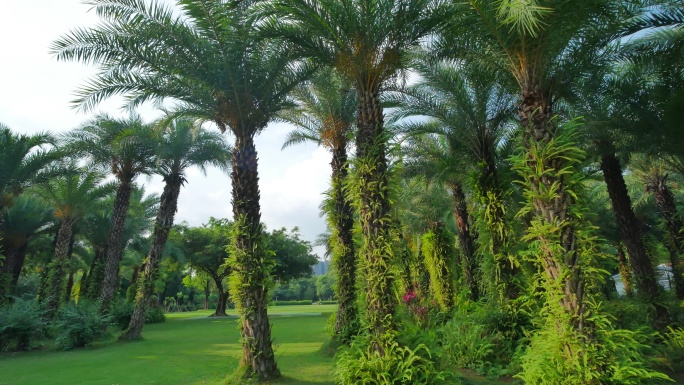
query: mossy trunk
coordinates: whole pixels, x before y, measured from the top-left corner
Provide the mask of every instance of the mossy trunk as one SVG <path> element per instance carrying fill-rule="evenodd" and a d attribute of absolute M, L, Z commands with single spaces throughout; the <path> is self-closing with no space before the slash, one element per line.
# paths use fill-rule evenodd
<path fill-rule="evenodd" d="M 267 313 L 269 268 L 272 259 L 264 249 L 260 216 L 260 197 L 258 181 L 257 154 L 252 134 L 258 130 L 245 127 L 246 129 L 235 132 L 235 145 L 231 153 L 232 169 L 232 202 L 234 218 L 233 244 L 231 290 L 241 320 L 242 354 L 240 369 L 246 377 L 257 377 L 261 380 L 270 380 L 280 376 L 272 347 L 271 328 Z"/>
<path fill-rule="evenodd" d="M 94 253 L 94 257 L 92 262 L 90 268 L 86 282 L 81 288 L 81 297 L 93 300 L 97 300 L 101 294 L 102 284 L 104 277 L 104 267 L 107 247 L 104 245 L 96 245 L 93 247 Z"/>
<path fill-rule="evenodd" d="M 68 270 L 70 245 L 72 237 L 72 228 L 74 222 L 72 218 L 63 218 L 60 224 L 55 245 L 54 256 L 48 267 L 46 297 L 41 299 L 44 303 L 45 315 L 46 319 L 52 319 L 56 313 L 63 300 L 66 283 L 66 274 Z"/>
<path fill-rule="evenodd" d="M 523 87 L 518 112 L 524 135 L 525 151 L 523 158 L 526 169 L 524 177 L 527 181 L 531 203 L 535 217 L 532 221 L 542 228 L 547 227 L 555 233 L 541 234 L 534 233 L 535 239 L 547 245 L 540 250 L 539 266 L 543 271 L 548 287 L 561 289 L 561 293 L 549 293 L 549 298 L 556 298 L 570 319 L 570 326 L 579 332 L 583 327 L 585 311 L 585 287 L 583 283 L 573 216 L 571 209 L 573 203 L 571 195 L 566 191 L 568 174 L 563 171 L 568 165 L 565 156 L 545 151 L 551 147 L 558 131 L 552 119 L 553 114 L 550 96 L 539 88 L 533 85 Z M 553 195 L 544 194 L 547 191 L 556 191 Z"/>
<path fill-rule="evenodd" d="M 335 335 L 340 342 L 347 344 L 358 332 L 358 311 L 356 305 L 356 294 L 355 290 L 356 280 L 356 252 L 353 237 L 353 212 L 351 203 L 347 197 L 343 187 L 348 175 L 348 169 L 346 147 L 346 142 L 333 149 L 331 165 L 332 171 L 331 183 L 332 187 L 332 198 L 334 206 L 331 218 L 334 225 L 334 238 L 333 257 L 337 275 L 336 295 L 338 302 L 338 307 L 334 329 Z"/>
<path fill-rule="evenodd" d="M 654 178 L 653 182 L 648 185 L 647 189 L 655 194 L 656 205 L 665 221 L 668 233 L 668 243 L 671 250 L 670 255 L 670 263 L 671 263 L 676 296 L 679 300 L 684 299 L 684 267 L 680 258 L 684 255 L 684 228 L 682 220 L 676 208 L 675 199 L 666 182 L 667 175 L 659 175 Z"/>
<path fill-rule="evenodd" d="M 667 316 L 667 311 L 659 303 L 659 291 L 654 266 L 646 251 L 643 243 L 640 223 L 634 214 L 619 160 L 613 152 L 607 151 L 601 157 L 601 167 L 617 222 L 621 237 L 629 255 L 630 265 L 634 273 L 634 278 L 638 295 L 645 299 L 656 308 L 656 322 L 662 324 Z"/>
<path fill-rule="evenodd" d="M 441 309 L 444 313 L 449 314 L 453 311 L 455 298 L 455 290 L 454 285 L 455 281 L 454 272 L 456 253 L 453 236 L 446 229 L 444 223 L 438 222 L 430 225 L 430 231 L 423 236 L 422 248 L 428 271 L 430 275 L 431 291 L 439 304 Z"/>
<path fill-rule="evenodd" d="M 626 257 L 624 251 L 622 244 L 618 244 L 616 257 L 619 265 L 619 269 L 621 277 L 622 282 L 624 287 L 625 293 L 628 297 L 632 297 L 633 293 L 631 285 L 631 271 Z"/>
<path fill-rule="evenodd" d="M 456 224 L 461 255 L 461 266 L 465 283 L 468 289 L 468 298 L 476 302 L 479 298 L 479 289 L 476 277 L 477 263 L 475 247 L 475 240 L 476 236 L 474 231 L 470 225 L 470 217 L 464 192 L 460 183 L 453 183 L 450 184 L 454 206 L 453 211 Z"/>
<path fill-rule="evenodd" d="M 518 266 L 509 255 L 509 245 L 510 229 L 506 220 L 505 197 L 504 191 L 499 180 L 498 171 L 495 157 L 497 152 L 493 146 L 495 140 L 485 132 L 478 139 L 478 159 L 480 164 L 476 187 L 482 206 L 480 211 L 481 219 L 488 237 L 488 242 L 482 245 L 482 253 L 487 248 L 493 260 L 495 270 L 492 275 L 488 278 L 493 285 L 498 295 L 498 300 L 503 303 L 518 298 L 520 289 L 517 283 L 517 277 L 520 273 Z"/>
<path fill-rule="evenodd" d="M 101 312 L 105 312 L 109 311 L 112 301 L 119 290 L 120 282 L 119 273 L 123 247 L 122 242 L 122 238 L 132 190 L 132 180 L 134 176 L 130 175 L 121 179 L 117 188 L 115 198 L 111 225 L 107 243 L 108 245 L 106 256 L 104 263 L 104 278 L 102 284 L 102 289 L 100 295 L 100 308 Z"/>
<path fill-rule="evenodd" d="M 164 177 L 165 186 L 160 200 L 160 204 L 154 226 L 152 244 L 142 270 L 142 274 L 134 280 L 137 289 L 135 297 L 135 307 L 127 331 L 120 336 L 120 340 L 134 340 L 142 338 L 142 331 L 148 309 L 151 303 L 154 290 L 154 286 L 159 274 L 159 266 L 162 259 L 169 232 L 174 222 L 178 199 L 183 182 L 182 176 L 177 173 Z"/>
<path fill-rule="evenodd" d="M 384 121 L 383 110 L 379 96 L 379 84 L 371 82 L 359 85 L 357 89 L 359 98 L 357 116 L 357 127 L 356 148 L 359 195 L 359 214 L 362 239 L 361 264 L 365 272 L 366 295 L 365 324 L 368 328 L 372 339 L 373 348 L 380 354 L 384 354 L 384 347 L 391 342 L 387 340 L 396 328 L 394 317 L 396 299 L 393 290 L 393 277 L 390 269 L 392 258 L 390 227 L 390 216 L 389 181 L 386 154 L 386 134 L 384 130 Z"/>

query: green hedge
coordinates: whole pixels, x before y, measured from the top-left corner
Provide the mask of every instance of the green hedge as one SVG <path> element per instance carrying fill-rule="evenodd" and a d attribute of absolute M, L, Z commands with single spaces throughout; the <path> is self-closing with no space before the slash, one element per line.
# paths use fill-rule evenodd
<path fill-rule="evenodd" d="M 323 301 L 318 301 L 317 304 L 323 305 L 338 304 L 338 301 L 334 300 L 321 300 Z"/>
<path fill-rule="evenodd" d="M 282 306 L 301 305 L 311 305 L 313 304 L 312 300 L 292 300 L 290 301 L 273 301 L 269 304 L 272 306 Z"/>

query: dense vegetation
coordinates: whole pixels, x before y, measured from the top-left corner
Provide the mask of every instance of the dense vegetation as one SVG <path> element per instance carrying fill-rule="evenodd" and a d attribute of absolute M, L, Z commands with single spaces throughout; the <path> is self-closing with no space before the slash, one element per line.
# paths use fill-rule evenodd
<path fill-rule="evenodd" d="M 113 95 L 123 95 L 130 110 L 149 100 L 167 106 L 166 117 L 148 124 L 135 114 L 122 119 L 99 115 L 67 135 L 20 135 L 0 126 L 0 197 L 3 267 L 0 279 L 3 323 L 0 340 L 5 349 L 26 349 L 54 323 L 84 321 L 74 337 L 56 337 L 68 347 L 85 345 L 98 336 L 96 324 L 122 318 L 123 339 L 140 339 L 144 320 L 158 320 L 153 303 L 167 311 L 209 307 L 215 293 L 216 316 L 223 316 L 230 301 L 240 318 L 241 361 L 233 381 L 277 379 L 281 374 L 275 356 L 267 307 L 271 301 L 336 300 L 340 307 L 330 327 L 332 343 L 339 348 L 333 373 L 338 383 L 423 384 L 459 383 L 458 369 L 470 369 L 491 377 L 512 376 L 527 384 L 638 384 L 668 381 L 665 370 L 680 370 L 684 351 L 684 223 L 681 216 L 684 170 L 684 4 L 679 0 L 473 0 L 456 2 L 436 0 L 177 0 L 174 6 L 155 0 L 90 0 L 102 22 L 93 28 L 73 29 L 50 47 L 58 59 L 98 64 L 98 73 L 77 90 L 76 105 L 87 112 Z M 316 279 L 307 278 L 316 259 L 295 230 L 267 231 L 261 221 L 258 162 L 254 138 L 276 120 L 295 125 L 284 146 L 312 140 L 332 153 L 330 188 L 321 207 L 328 220 L 329 234 L 324 241 L 332 258 L 333 273 Z M 233 219 L 211 219 L 202 228 L 173 224 L 186 168 L 211 165 L 230 170 Z M 166 182 L 162 196 L 145 196 L 135 178 L 156 173 Z M 216 130 L 231 133 L 235 144 L 231 148 Z"/>

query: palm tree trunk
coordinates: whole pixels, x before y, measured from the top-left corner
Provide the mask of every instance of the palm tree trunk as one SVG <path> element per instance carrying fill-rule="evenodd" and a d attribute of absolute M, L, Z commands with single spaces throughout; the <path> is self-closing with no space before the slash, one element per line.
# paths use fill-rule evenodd
<path fill-rule="evenodd" d="M 349 343 L 351 338 L 358 333 L 358 327 L 355 286 L 356 276 L 356 255 L 353 237 L 353 213 L 351 203 L 344 192 L 343 186 L 348 174 L 346 143 L 333 149 L 331 166 L 332 170 L 332 197 L 334 204 L 334 211 L 331 216 L 335 227 L 335 234 L 334 261 L 337 272 L 337 284 L 336 291 L 338 303 L 338 308 L 334 330 L 335 334 L 343 344 Z"/>
<path fill-rule="evenodd" d="M 559 303 L 570 318 L 570 325 L 579 332 L 583 328 L 585 308 L 584 299 L 585 294 L 574 228 L 574 220 L 571 213 L 571 197 L 566 190 L 566 177 L 561 171 L 566 165 L 566 160 L 561 156 L 551 156 L 541 159 L 535 149 L 549 145 L 557 132 L 557 127 L 550 121 L 553 115 L 550 96 L 534 85 L 528 85 L 522 89 L 518 112 L 524 132 L 525 146 L 525 160 L 528 170 L 526 178 L 530 184 L 528 188 L 535 193 L 531 199 L 537 221 L 543 226 L 547 225 L 551 228 L 558 228 L 557 234 L 539 235 L 538 240 L 560 246 L 564 253 L 555 253 L 555 247 L 546 247 L 541 251 L 539 263 L 544 272 L 549 287 L 562 287 Z M 553 197 L 546 197 L 538 192 L 551 190 L 556 189 Z M 549 170 L 550 172 L 538 173 L 533 170 Z"/>
<path fill-rule="evenodd" d="M 243 134 L 236 132 L 236 141 L 231 155 L 232 167 L 232 204 L 235 223 L 233 239 L 234 247 L 233 264 L 234 286 L 232 291 L 241 320 L 241 330 L 243 353 L 240 365 L 246 376 L 256 375 L 261 380 L 273 379 L 280 376 L 274 355 L 271 337 L 271 328 L 267 314 L 268 298 L 268 256 L 263 247 L 262 230 L 260 219 L 260 196 L 258 182 L 257 156 L 252 134 Z M 255 132 L 249 129 L 242 132 Z"/>
<path fill-rule="evenodd" d="M 617 244 L 617 254 L 616 256 L 618 261 L 621 278 L 625 291 L 625 292 L 628 297 L 632 297 L 633 294 L 630 280 L 631 274 L 627 260 L 624 251 L 622 244 Z"/>
<path fill-rule="evenodd" d="M 148 307 L 150 306 L 154 289 L 154 285 L 159 273 L 159 264 L 162 258 L 165 245 L 167 241 L 169 232 L 174 222 L 178 199 L 183 182 L 181 175 L 173 174 L 165 178 L 165 186 L 160 201 L 160 205 L 154 227 L 152 244 L 146 261 L 143 266 L 142 275 L 135 280 L 137 291 L 135 298 L 136 304 L 127 331 L 120 336 L 120 340 L 131 340 L 140 339 Z"/>
<path fill-rule="evenodd" d="M 460 183 L 451 183 L 452 197 L 454 204 L 453 212 L 458 232 L 459 245 L 462 257 L 461 263 L 465 281 L 469 291 L 468 295 L 471 300 L 477 301 L 479 297 L 479 290 L 475 274 L 477 263 L 475 255 L 475 232 L 471 230 L 467 205 L 466 198 Z"/>
<path fill-rule="evenodd" d="M 657 282 L 654 267 L 646 252 L 642 239 L 642 235 L 639 223 L 633 210 L 624 179 L 620 162 L 613 152 L 605 152 L 601 158 L 601 167 L 621 235 L 630 259 L 630 264 L 633 270 L 638 293 L 648 301 L 656 306 L 660 322 L 665 314 L 663 309 L 658 309 L 657 301 L 659 296 Z"/>
<path fill-rule="evenodd" d="M 656 205 L 665 221 L 669 236 L 669 242 L 670 246 L 673 250 L 670 254 L 670 259 L 674 281 L 676 294 L 678 299 L 684 299 L 684 266 L 682 266 L 681 257 L 684 253 L 684 228 L 682 220 L 676 209 L 675 198 L 666 183 L 667 175 L 658 176 L 646 189 L 655 193 Z"/>
<path fill-rule="evenodd" d="M 132 177 L 122 179 L 117 187 L 112 216 L 112 221 L 107 243 L 108 245 L 104 267 L 104 278 L 102 284 L 102 290 L 100 294 L 100 308 L 101 312 L 108 312 L 112 301 L 120 286 L 119 275 L 120 262 L 122 254 L 122 237 L 124 230 L 125 221 L 130 201 L 130 197 L 132 189 Z"/>
<path fill-rule="evenodd" d="M 390 242 L 390 213 L 389 186 L 383 111 L 379 97 L 379 90 L 376 83 L 358 87 L 359 99 L 357 115 L 357 136 L 356 141 L 357 169 L 360 187 L 360 201 L 359 214 L 363 240 L 362 265 L 365 270 L 366 298 L 365 322 L 370 332 L 374 349 L 380 354 L 384 354 L 384 347 L 392 341 L 386 341 L 391 331 L 396 329 L 394 317 L 396 301 L 393 291 L 393 277 L 390 269 L 392 257 L 392 248 Z"/>
<path fill-rule="evenodd" d="M 107 247 L 104 245 L 96 245 L 93 247 L 94 251 L 94 258 L 91 265 L 85 287 L 82 291 L 84 294 L 84 298 L 94 300 L 98 299 L 102 289 L 102 284 L 104 277 L 105 257 L 106 259 Z"/>
<path fill-rule="evenodd" d="M 60 225 L 57 236 L 54 253 L 54 257 L 48 268 L 49 270 L 47 278 L 47 298 L 44 297 L 46 314 L 46 319 L 52 319 L 60 305 L 65 289 L 65 281 L 69 260 L 69 252 L 72 235 L 72 227 L 74 222 L 72 218 L 63 218 Z"/>
<path fill-rule="evenodd" d="M 64 293 L 64 302 L 66 303 L 70 302 L 71 298 L 71 294 L 73 289 L 74 281 L 74 277 L 75 271 L 70 271 L 68 277 L 67 283 L 66 285 L 66 289 Z"/>
<path fill-rule="evenodd" d="M 479 159 L 482 166 L 479 171 L 477 185 L 479 191 L 480 199 L 484 201 L 483 213 L 485 225 L 489 240 L 489 248 L 497 270 L 494 275 L 490 278 L 496 287 L 501 301 L 516 299 L 519 295 L 519 289 L 514 279 L 519 273 L 518 267 L 510 261 L 507 248 L 509 232 L 506 222 L 505 212 L 504 195 L 498 179 L 498 171 L 495 156 L 495 150 L 490 147 L 492 140 L 485 136 L 479 139 Z"/>

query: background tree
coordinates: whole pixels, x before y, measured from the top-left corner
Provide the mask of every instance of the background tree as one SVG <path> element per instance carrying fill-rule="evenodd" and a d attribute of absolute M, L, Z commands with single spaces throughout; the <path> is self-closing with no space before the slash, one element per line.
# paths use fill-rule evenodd
<path fill-rule="evenodd" d="M 193 124 L 192 120 L 186 119 L 178 119 L 163 127 L 157 154 L 158 171 L 165 183 L 152 235 L 152 244 L 142 269 L 141 282 L 138 286 L 136 297 L 136 305 L 127 330 L 119 339 L 140 339 L 145 318 L 154 289 L 154 283 L 157 278 L 158 268 L 177 208 L 178 198 L 182 187 L 186 181 L 185 172 L 190 167 L 197 167 L 203 171 L 210 165 L 227 168 L 230 149 L 218 133 L 211 133 Z"/>
<path fill-rule="evenodd" d="M 266 29 L 268 33 L 296 44 L 298 54 L 336 69 L 341 76 L 353 85 L 357 93 L 356 173 L 358 180 L 358 205 L 363 241 L 361 252 L 363 269 L 366 273 L 365 314 L 366 324 L 373 338 L 373 348 L 382 354 L 385 345 L 392 340 L 391 333 L 395 328 L 393 316 L 396 300 L 392 292 L 393 281 L 389 269 L 392 256 L 389 228 L 390 202 L 389 179 L 386 155 L 387 133 L 384 126 L 384 119 L 380 96 L 407 65 L 407 53 L 438 26 L 444 13 L 437 10 L 435 1 L 427 0 L 356 0 L 340 1 L 289 0 L 266 3 L 262 11 L 276 15 L 267 21 Z"/>
<path fill-rule="evenodd" d="M 338 279 L 336 287 L 338 303 L 335 327 L 335 333 L 343 343 L 349 342 L 351 336 L 357 333 L 357 316 L 355 284 L 356 276 L 356 249 L 352 233 L 354 218 L 352 204 L 344 189 L 349 170 L 347 150 L 349 146 L 358 103 L 354 89 L 329 68 L 293 90 L 291 95 L 298 106 L 285 111 L 279 115 L 285 121 L 294 125 L 296 129 L 288 134 L 284 147 L 307 141 L 312 141 L 323 146 L 332 153 L 331 167 L 332 169 L 330 198 L 333 203 L 331 212 L 327 213 L 329 225 L 333 231 L 331 235 L 331 247 Z"/>
<path fill-rule="evenodd" d="M 236 253 L 233 257 L 235 287 L 240 289 L 236 301 L 243 325 L 243 366 L 246 377 L 254 374 L 263 379 L 278 377 L 279 373 L 273 355 L 267 311 L 267 272 L 268 256 L 262 255 L 258 180 L 257 155 L 253 140 L 287 103 L 286 96 L 298 83 L 309 76 L 312 70 L 305 62 L 295 61 L 291 51 L 283 44 L 258 38 L 254 26 L 255 19 L 248 15 L 243 2 L 179 0 L 180 14 L 157 1 L 147 2 L 97 1 L 95 5 L 103 22 L 97 27 L 72 31 L 54 43 L 52 47 L 59 59 L 99 63 L 100 69 L 94 80 L 80 90 L 76 103 L 87 109 L 115 94 L 127 94 L 129 105 L 136 105 L 145 101 L 170 99 L 177 102 L 183 113 L 216 123 L 222 132 L 228 129 L 236 136 L 232 156 L 232 201 L 234 217 L 239 229 L 234 232 Z"/>
<path fill-rule="evenodd" d="M 102 311 L 107 311 L 119 287 L 119 271 L 122 254 L 122 238 L 134 180 L 139 175 L 147 175 L 152 171 L 155 148 L 151 127 L 143 122 L 139 116 L 134 115 L 124 119 L 117 119 L 104 115 L 99 115 L 80 128 L 65 135 L 64 140 L 70 150 L 86 159 L 92 165 L 112 172 L 117 180 L 117 185 L 112 214 L 112 220 L 108 235 L 102 289 L 99 298 Z"/>
<path fill-rule="evenodd" d="M 60 156 L 57 152 L 48 150 L 47 147 L 55 142 L 51 134 L 43 133 L 32 135 L 15 134 L 6 126 L 0 123 L 0 213 L 3 213 L 5 208 L 10 207 L 15 199 L 25 188 L 34 183 L 45 180 L 52 174 L 47 166 Z M 0 251 L 3 266 L 0 272 L 0 306 L 8 292 L 11 279 L 4 271 L 9 271 L 9 264 L 15 265 L 4 252 Z M 0 214 L 0 232 L 4 227 L 4 215 Z"/>
<path fill-rule="evenodd" d="M 66 275 L 69 268 L 74 239 L 73 228 L 76 223 L 81 220 L 95 202 L 105 197 L 112 189 L 112 185 L 100 185 L 104 178 L 102 174 L 91 172 L 76 168 L 74 164 L 68 166 L 75 170 L 65 176 L 53 178 L 33 191 L 47 204 L 53 208 L 54 215 L 59 224 L 54 247 L 54 255 L 48 267 L 47 291 L 44 298 L 40 298 L 45 303 L 46 315 L 48 319 L 53 317 L 64 297 L 66 281 Z"/>

